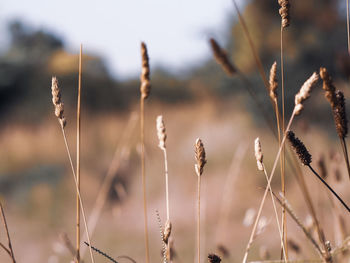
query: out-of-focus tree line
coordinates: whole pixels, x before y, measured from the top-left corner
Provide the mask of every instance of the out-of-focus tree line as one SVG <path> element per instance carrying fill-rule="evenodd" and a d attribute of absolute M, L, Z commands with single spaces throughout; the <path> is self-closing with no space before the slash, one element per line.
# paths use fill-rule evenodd
<path fill-rule="evenodd" d="M 56 75 L 61 83 L 65 105 L 75 105 L 76 96 L 78 60 L 77 54 L 71 54 L 65 48 L 64 41 L 49 32 L 33 29 L 19 21 L 14 21 L 8 25 L 10 47 L 0 55 L 0 114 L 10 119 L 37 120 L 46 115 L 50 106 L 50 83 L 52 75 Z M 286 80 L 286 101 L 293 101 L 292 97 L 306 79 L 321 66 L 327 67 L 334 79 L 348 80 L 350 73 L 350 61 L 347 53 L 345 7 L 344 1 L 326 0 L 291 1 L 291 26 L 284 31 Z M 179 77 L 161 68 L 151 69 L 152 93 L 152 100 L 160 100 L 167 103 L 177 103 L 196 99 L 201 96 L 227 97 L 244 91 L 244 86 L 239 79 L 226 77 L 209 53 L 205 63 L 190 70 L 186 76 Z M 102 58 L 91 54 L 84 55 L 83 104 L 89 110 L 95 112 L 125 110 L 139 98 L 139 77 L 120 82 L 111 76 Z M 280 27 L 281 19 L 278 13 L 279 6 L 276 0 L 255 0 L 249 2 L 242 11 L 257 49 L 261 56 L 266 74 L 275 59 L 279 64 L 280 52 Z M 253 84 L 257 94 L 263 99 L 268 97 L 257 72 L 254 60 L 246 38 L 235 16 L 228 21 L 229 25 L 225 43 L 221 43 L 227 50 L 237 68 L 245 74 Z"/>

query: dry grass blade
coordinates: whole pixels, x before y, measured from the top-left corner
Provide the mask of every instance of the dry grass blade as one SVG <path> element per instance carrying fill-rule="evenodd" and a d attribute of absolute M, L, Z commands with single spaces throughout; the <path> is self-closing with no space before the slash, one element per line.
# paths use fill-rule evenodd
<path fill-rule="evenodd" d="M 77 129 L 76 133 L 77 138 L 76 161 L 76 173 L 77 179 L 78 191 L 80 191 L 80 180 L 81 182 L 80 175 L 80 149 L 81 141 L 80 137 L 81 133 L 81 92 L 82 70 L 82 45 L 80 45 L 79 64 L 79 69 L 78 88 L 77 109 Z M 81 211 L 79 196 L 77 191 L 76 198 L 76 205 L 77 209 L 76 214 L 76 247 L 77 251 L 76 260 L 79 263 L 80 261 L 80 209 Z"/>
<path fill-rule="evenodd" d="M 149 97 L 151 87 L 150 80 L 150 74 L 149 59 L 146 45 L 143 41 L 141 44 L 142 70 L 140 80 L 141 80 L 140 93 L 141 93 L 140 100 L 140 126 L 141 148 L 141 165 L 142 187 L 143 195 L 144 225 L 145 239 L 146 263 L 150 263 L 149 250 L 148 230 L 147 207 L 146 183 L 145 172 L 145 157 L 144 126 L 144 103 L 145 99 Z"/>
<path fill-rule="evenodd" d="M 8 248 L 10 249 L 6 249 L 6 247 L 2 245 L 2 246 L 7 253 L 11 252 L 10 253 L 10 256 L 12 260 L 13 263 L 16 263 L 12 246 L 11 240 L 7 223 L 3 207 L 1 201 L 0 203 L 0 210 L 3 223 L 6 233 L 6 235 L 8 243 Z"/>

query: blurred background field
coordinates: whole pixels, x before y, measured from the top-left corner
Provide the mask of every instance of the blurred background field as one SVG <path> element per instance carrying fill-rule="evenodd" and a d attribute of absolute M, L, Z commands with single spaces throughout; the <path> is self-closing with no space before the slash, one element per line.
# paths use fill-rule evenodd
<path fill-rule="evenodd" d="M 240 262 L 252 227 L 244 227 L 243 220 L 249 208 L 257 209 L 266 184 L 264 176 L 257 170 L 253 149 L 254 139 L 259 136 L 262 143 L 265 164 L 269 172 L 279 146 L 239 78 L 228 78 L 213 59 L 209 47 L 209 37 L 215 37 L 226 48 L 235 66 L 249 78 L 258 97 L 273 119 L 274 114 L 265 89 L 256 69 L 255 63 L 231 2 L 227 1 L 224 5 L 232 10 L 217 15 L 225 16 L 225 23 L 218 28 L 201 28 L 200 37 L 202 53 L 184 60 L 188 53 L 179 58 L 184 65 L 164 65 L 160 59 L 163 55 L 151 47 L 159 38 L 147 39 L 147 35 L 137 43 L 130 43 L 131 49 L 119 51 L 138 58 L 141 69 L 141 60 L 138 48 L 141 40 L 149 44 L 152 91 L 146 105 L 146 170 L 149 213 L 151 261 L 161 261 L 161 242 L 155 210 L 159 210 L 161 217 L 165 221 L 163 156 L 158 147 L 155 124 L 157 115 L 163 115 L 167 131 L 170 184 L 170 205 L 177 262 L 189 262 L 195 257 L 195 210 L 196 176 L 194 170 L 194 143 L 197 136 L 202 139 L 206 149 L 208 162 L 203 176 L 202 237 L 202 253 L 215 252 L 219 243 L 229 249 L 230 257 L 226 262 Z M 68 139 L 74 156 L 75 146 L 75 116 L 78 76 L 78 47 L 66 46 L 67 38 L 62 31 L 57 34 L 45 24 L 33 25 L 29 19 L 15 17 L 2 21 L 4 46 L 0 51 L 0 196 L 5 208 L 17 262 L 67 262 L 72 258 L 59 237 L 65 232 L 73 242 L 75 235 L 75 191 L 60 129 L 54 114 L 51 99 L 51 76 L 57 76 L 61 88 L 67 122 Z M 95 51 L 83 42 L 82 147 L 82 195 L 85 200 L 87 217 L 91 211 L 116 149 L 129 134 L 121 164 L 110 188 L 107 202 L 92 238 L 94 245 L 113 256 L 127 255 L 139 262 L 144 261 L 143 226 L 139 126 L 138 121 L 126 132 L 127 122 L 138 117 L 139 103 L 139 70 L 131 64 L 129 73 L 112 69 L 108 49 Z M 294 95 L 309 76 L 323 65 L 328 69 L 337 87 L 349 98 L 350 59 L 347 53 L 345 1 L 323 0 L 293 1 L 291 10 L 292 22 L 285 34 L 286 115 L 289 116 L 294 105 Z M 346 171 L 331 112 L 319 82 L 301 117 L 296 118 L 293 128 L 311 152 L 316 167 L 319 159 L 323 156 L 327 162 L 328 181 L 346 200 L 350 200 Z M 280 41 L 280 19 L 277 0 L 252 1 L 240 1 L 240 6 L 262 60 L 266 74 L 275 60 L 279 63 Z M 328 197 L 319 183 L 305 168 L 304 172 L 328 239 L 335 246 L 340 239 L 339 229 L 335 228 Z M 270 199 L 263 210 L 269 226 L 258 237 L 252 249 L 251 258 L 260 259 L 259 251 L 265 246 L 273 258 L 279 258 L 280 251 L 278 235 Z M 303 221 L 307 219 L 308 213 L 293 175 L 287 166 L 287 197 Z M 301 246 L 301 258 L 316 258 L 315 253 L 295 223 L 288 219 L 289 236 Z M 227 226 L 220 224 L 222 198 L 228 175 L 234 173 L 236 178 L 231 186 Z M 176 39 L 177 31 L 168 32 L 159 21 L 159 35 L 171 35 L 172 47 L 186 49 L 186 44 Z M 154 6 L 149 16 L 161 13 L 164 18 L 169 10 Z M 11 262 L 4 251 L 0 251 L 0 262 Z M 279 190 L 280 182 L 277 175 L 272 187 Z M 112 40 L 119 37 L 117 33 L 105 33 Z M 4 230 L 0 227 L 0 240 L 5 242 Z M 189 12 L 184 4 L 178 12 Z M 107 260 L 96 255 L 97 263 Z M 143 23 L 141 19 L 124 23 Z M 134 12 L 140 12 L 136 4 Z M 168 53 L 176 52 L 168 47 Z M 124 31 L 134 27 L 125 26 Z M 156 59 L 152 62 L 154 50 Z M 170 56 L 169 61 L 177 60 Z"/>

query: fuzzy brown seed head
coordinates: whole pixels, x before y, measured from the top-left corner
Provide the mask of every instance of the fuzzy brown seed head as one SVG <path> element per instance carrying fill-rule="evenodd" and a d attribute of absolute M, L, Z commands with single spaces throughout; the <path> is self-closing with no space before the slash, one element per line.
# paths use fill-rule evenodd
<path fill-rule="evenodd" d="M 262 171 L 264 170 L 263 163 L 262 164 L 263 160 L 263 156 L 261 146 L 260 140 L 261 139 L 257 138 L 255 140 L 255 148 L 254 146 L 255 151 L 255 155 L 257 163 L 258 170 Z"/>
<path fill-rule="evenodd" d="M 140 90 L 142 98 L 145 99 L 149 96 L 151 87 L 150 80 L 150 72 L 149 59 L 146 45 L 143 41 L 141 44 L 141 50 L 142 64 L 141 81 L 141 85 Z"/>
<path fill-rule="evenodd" d="M 277 65 L 276 61 L 275 61 L 272 66 L 270 70 L 269 83 L 269 95 L 271 99 L 275 102 L 277 102 L 277 90 L 278 86 L 277 75 Z"/>
<path fill-rule="evenodd" d="M 167 137 L 166 132 L 165 126 L 163 120 L 163 118 L 160 114 L 157 118 L 156 122 L 157 134 L 159 141 L 159 145 L 160 149 L 165 150 L 166 147 L 165 142 Z"/>
<path fill-rule="evenodd" d="M 169 221 L 171 220 L 167 220 L 165 224 L 165 226 L 163 232 L 163 240 L 165 244 L 168 244 L 169 238 L 171 234 L 172 226 L 171 222 Z"/>
<path fill-rule="evenodd" d="M 233 76 L 237 71 L 229 59 L 226 51 L 219 46 L 215 39 L 211 38 L 210 41 L 211 48 L 213 52 L 215 60 L 222 68 L 228 76 Z"/>
<path fill-rule="evenodd" d="M 319 78 L 317 73 L 315 71 L 310 78 L 303 84 L 300 90 L 295 96 L 295 110 L 294 108 L 295 115 L 299 115 L 301 112 L 303 108 L 303 107 L 302 103 L 307 99 L 310 97 L 311 90 L 313 89 Z"/>
<path fill-rule="evenodd" d="M 279 10 L 279 14 L 280 14 L 282 19 L 281 24 L 282 22 L 282 28 L 285 28 L 289 26 L 290 24 L 290 7 L 289 0 L 278 0 L 278 2 L 281 7 Z"/>
<path fill-rule="evenodd" d="M 58 86 L 58 81 L 56 77 L 52 77 L 52 84 L 51 88 L 52 92 L 52 100 L 54 107 L 55 111 L 55 115 L 59 120 L 60 123 L 62 127 L 65 127 L 66 124 L 66 120 L 63 114 L 64 114 L 64 105 L 61 100 L 61 95 L 60 90 Z"/>
<path fill-rule="evenodd" d="M 348 130 L 347 119 L 345 105 L 345 100 L 343 92 L 339 91 L 336 91 L 336 105 L 333 111 L 334 118 L 337 132 L 339 137 L 343 139 L 347 136 Z"/>
<path fill-rule="evenodd" d="M 208 254 L 208 262 L 211 263 L 219 263 L 221 262 L 221 258 L 215 254 Z"/>
<path fill-rule="evenodd" d="M 203 172 L 203 168 L 207 161 L 206 160 L 206 155 L 204 146 L 202 142 L 198 137 L 195 144 L 195 156 L 197 163 L 196 165 L 195 163 L 195 169 L 198 176 L 201 176 Z"/>
<path fill-rule="evenodd" d="M 334 85 L 333 84 L 332 79 L 329 74 L 326 68 L 322 67 L 320 69 L 320 76 L 323 81 L 323 88 L 325 91 L 325 96 L 327 100 L 328 100 L 330 104 L 333 110 L 336 104 L 336 96 L 335 92 L 336 90 Z"/>
<path fill-rule="evenodd" d="M 302 141 L 301 141 L 296 137 L 295 136 L 294 132 L 290 131 L 288 131 L 287 136 L 287 138 L 290 142 L 292 147 L 296 153 L 300 160 L 304 165 L 310 165 L 311 161 L 312 161 L 312 157 L 309 153 Z"/>

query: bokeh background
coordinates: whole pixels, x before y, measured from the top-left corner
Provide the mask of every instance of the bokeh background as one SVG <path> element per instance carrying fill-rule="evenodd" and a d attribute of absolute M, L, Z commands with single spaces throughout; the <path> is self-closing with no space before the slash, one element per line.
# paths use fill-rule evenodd
<path fill-rule="evenodd" d="M 265 185 L 265 178 L 257 171 L 253 148 L 254 139 L 260 136 L 266 165 L 269 171 L 279 146 L 240 79 L 227 77 L 213 59 L 208 40 L 213 36 L 223 46 L 238 69 L 248 77 L 256 94 L 273 119 L 274 114 L 231 0 L 209 1 L 108 1 L 91 2 L 75 1 L 29 1 L 21 3 L 1 0 L 0 6 L 0 196 L 5 208 L 17 262 L 68 262 L 72 257 L 61 239 L 64 234 L 74 243 L 75 237 L 75 198 L 73 181 L 59 126 L 53 112 L 51 97 L 51 76 L 57 76 L 65 105 L 68 139 L 74 156 L 75 150 L 75 116 L 78 76 L 78 46 L 83 43 L 82 146 L 82 192 L 89 217 L 116 150 L 121 162 L 108 191 L 108 196 L 92 238 L 94 245 L 112 256 L 128 255 L 138 262 L 144 262 L 142 199 L 138 115 L 139 104 L 140 42 L 145 41 L 149 48 L 152 90 L 146 105 L 146 161 L 151 253 L 152 261 L 161 261 L 161 242 L 156 211 L 165 221 L 165 195 L 162 153 L 158 147 L 155 125 L 156 116 L 162 114 L 167 128 L 170 183 L 170 204 L 176 262 L 192 261 L 195 257 L 195 212 L 196 176 L 194 172 L 194 142 L 197 137 L 202 138 L 206 149 L 208 162 L 203 176 L 202 239 L 203 262 L 207 252 L 216 252 L 220 243 L 230 252 L 227 261 L 240 262 L 252 227 L 242 224 L 248 209 L 258 207 Z M 337 87 L 349 95 L 350 60 L 347 51 L 345 1 L 325 0 L 291 1 L 291 25 L 285 32 L 285 68 L 286 116 L 290 115 L 294 102 L 294 96 L 306 79 L 321 66 L 327 67 Z M 319 83 L 301 117 L 296 118 L 293 128 L 309 148 L 316 167 L 320 157 L 326 161 L 329 181 L 347 201 L 350 196 L 340 147 L 334 127 L 332 115 Z M 238 1 L 267 74 L 274 60 L 280 62 L 280 25 L 279 6 L 276 0 Z M 334 221 L 332 208 L 322 186 L 304 169 L 307 181 L 310 187 L 328 238 L 334 246 L 340 242 L 340 232 Z M 264 211 L 267 226 L 252 248 L 252 260 L 261 258 L 259 251 L 267 250 L 272 258 L 279 258 L 279 241 L 270 199 Z M 308 213 L 292 174 L 287 166 L 287 196 L 302 220 L 307 220 Z M 289 220 L 290 238 L 300 246 L 300 250 L 291 256 L 300 258 L 316 258 L 315 253 L 299 229 Z M 5 252 L 0 250 L 0 262 L 11 262 Z M 280 184 L 278 175 L 272 185 L 278 190 Z M 0 227 L 0 240 L 5 243 L 4 229 Z M 106 262 L 104 258 L 96 256 L 97 262 Z M 343 214 L 340 206 L 336 211 Z"/>

